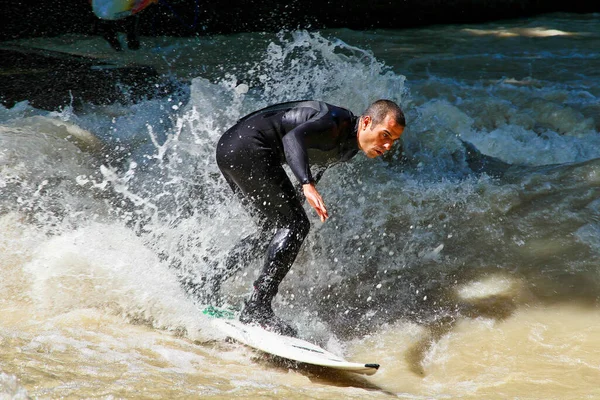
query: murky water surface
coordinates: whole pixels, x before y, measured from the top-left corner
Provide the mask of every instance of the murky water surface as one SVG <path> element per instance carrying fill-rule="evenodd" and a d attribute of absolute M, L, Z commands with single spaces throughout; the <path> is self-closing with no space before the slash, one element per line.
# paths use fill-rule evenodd
<path fill-rule="evenodd" d="M 149 65 L 181 81 L 181 93 L 128 105 L 67 107 L 58 113 L 34 109 L 25 102 L 0 112 L 0 398 L 254 398 L 567 399 L 600 398 L 600 311 L 598 307 L 600 243 L 600 23 L 596 15 L 551 15 L 528 19 L 484 24 L 362 32 L 346 30 L 181 38 L 142 38 L 141 50 L 114 53 L 100 37 L 76 36 L 22 40 L 16 44 L 95 57 L 122 65 L 131 62 Z M 400 147 L 380 161 L 360 156 L 327 172 L 319 186 L 332 217 L 325 225 L 308 209 L 313 228 L 291 273 L 286 277 L 275 305 L 278 313 L 294 322 L 303 336 L 350 360 L 381 363 L 380 372 L 369 378 L 288 364 L 224 340 L 201 311 L 205 306 L 182 290 L 181 277 L 195 283 L 220 268 L 231 246 L 255 228 L 218 174 L 213 151 L 220 134 L 242 115 L 273 102 L 314 97 L 361 112 L 373 100 L 383 97 L 399 101 L 406 111 L 409 124 Z M 224 287 L 228 303 L 239 307 L 260 265 L 250 265 Z"/>

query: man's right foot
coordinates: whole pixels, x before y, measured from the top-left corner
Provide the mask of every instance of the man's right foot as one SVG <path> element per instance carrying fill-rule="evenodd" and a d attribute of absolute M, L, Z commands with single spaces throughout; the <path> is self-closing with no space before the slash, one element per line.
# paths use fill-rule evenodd
<path fill-rule="evenodd" d="M 297 337 L 297 330 L 288 323 L 274 314 L 270 305 L 266 304 L 259 304 L 251 301 L 247 301 L 239 317 L 240 322 L 248 324 L 253 324 L 261 327 L 264 329 L 284 336 Z"/>

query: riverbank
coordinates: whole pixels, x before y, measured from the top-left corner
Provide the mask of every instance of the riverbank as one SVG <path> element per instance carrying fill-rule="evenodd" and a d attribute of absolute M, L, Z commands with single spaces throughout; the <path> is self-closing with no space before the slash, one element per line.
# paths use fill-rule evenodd
<path fill-rule="evenodd" d="M 547 2 L 539 0 L 458 0 L 442 2 L 434 0 L 405 0 L 401 2 L 373 1 L 340 2 L 308 0 L 285 2 L 271 0 L 251 1 L 233 0 L 227 3 L 227 8 L 218 2 L 201 2 L 197 0 L 159 0 L 157 4 L 150 6 L 139 14 L 139 27 L 142 35 L 151 36 L 161 35 L 188 36 L 242 32 L 278 31 L 282 29 L 319 29 L 344 27 L 357 30 L 383 28 L 396 29 L 437 24 L 476 23 L 537 15 L 556 12 L 585 13 L 600 12 L 600 3 L 586 0 L 573 0 L 569 2 Z M 3 2 L 0 6 L 0 13 L 5 21 L 0 37 L 1 41 L 28 37 L 53 36 L 68 33 L 93 33 L 99 30 L 97 19 L 87 1 L 41 0 L 34 3 Z"/>

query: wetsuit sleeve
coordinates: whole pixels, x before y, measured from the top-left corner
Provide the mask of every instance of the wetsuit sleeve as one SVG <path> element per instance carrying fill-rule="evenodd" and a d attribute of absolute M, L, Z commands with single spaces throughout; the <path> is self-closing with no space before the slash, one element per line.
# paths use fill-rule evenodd
<path fill-rule="evenodd" d="M 328 118 L 321 118 L 316 120 L 310 120 L 296 127 L 286 134 L 282 139 L 286 160 L 295 176 L 301 184 L 305 184 L 315 182 L 310 170 L 307 147 L 307 143 L 313 137 L 321 135 L 325 135 L 327 131 L 334 128 L 334 124 L 332 120 Z"/>

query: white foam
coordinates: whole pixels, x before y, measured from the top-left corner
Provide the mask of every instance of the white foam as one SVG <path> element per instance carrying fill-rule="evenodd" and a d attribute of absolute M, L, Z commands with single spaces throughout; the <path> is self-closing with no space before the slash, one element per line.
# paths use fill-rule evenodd
<path fill-rule="evenodd" d="M 22 400 L 21 399 L 25 400 L 30 399 L 26 390 L 19 382 L 18 377 L 1 372 L 0 373 L 0 399 Z"/>
<path fill-rule="evenodd" d="M 36 300 L 38 309 L 52 315 L 65 313 L 71 310 L 85 308 L 108 309 L 123 315 L 129 319 L 144 321 L 158 328 L 174 330 L 185 328 L 192 336 L 203 327 L 204 318 L 194 304 L 185 295 L 175 276 L 141 240 L 129 230 L 115 225 L 95 223 L 49 239 L 40 245 L 24 268 L 31 276 L 31 297 Z"/>

